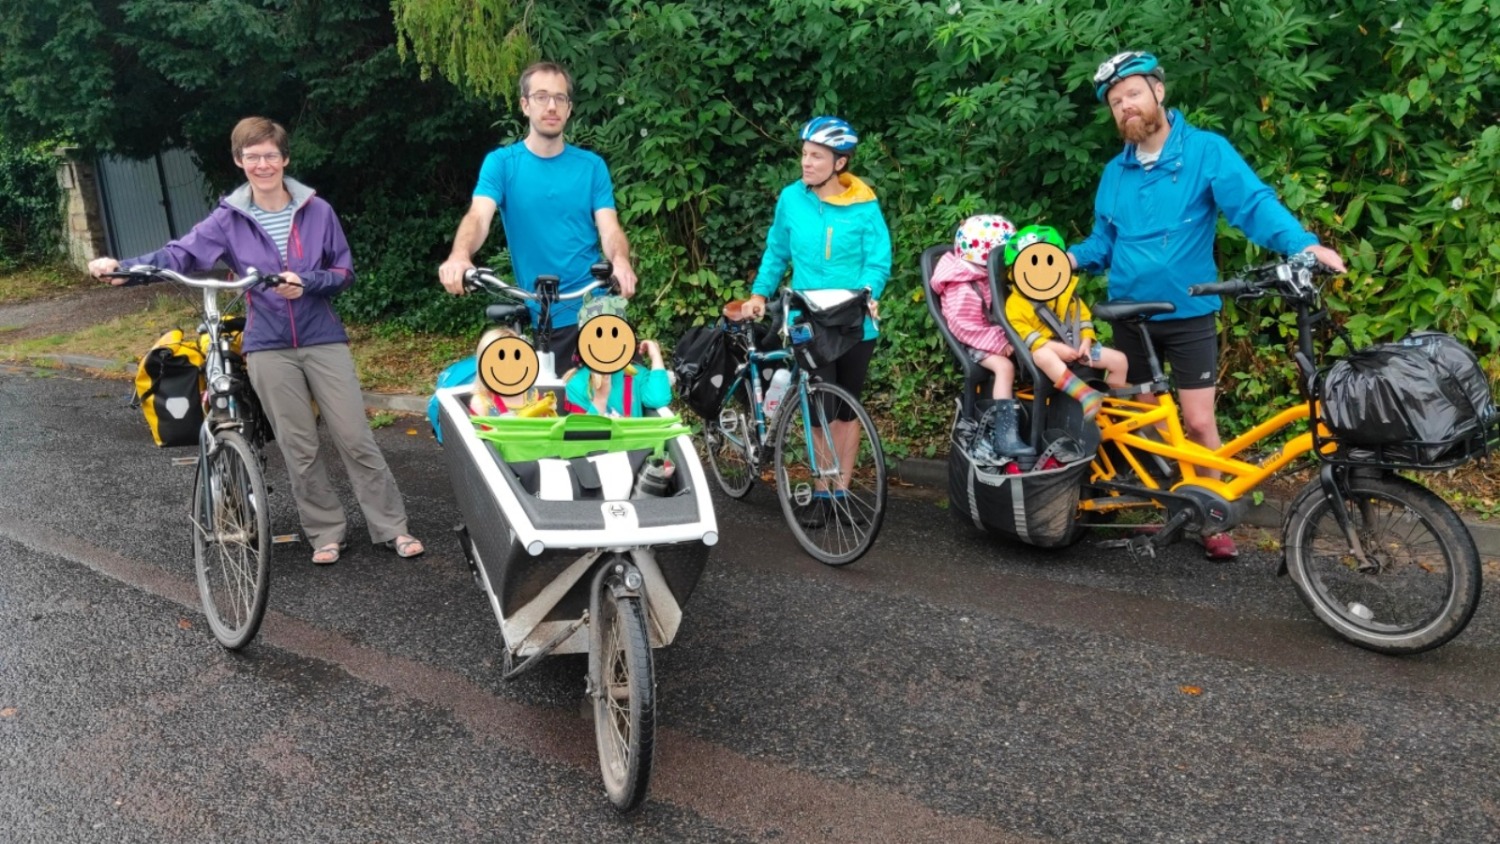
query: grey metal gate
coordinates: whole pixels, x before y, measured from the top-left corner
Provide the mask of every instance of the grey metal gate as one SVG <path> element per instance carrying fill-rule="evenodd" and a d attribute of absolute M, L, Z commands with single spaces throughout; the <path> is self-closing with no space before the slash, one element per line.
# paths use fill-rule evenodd
<path fill-rule="evenodd" d="M 182 236 L 211 211 L 215 204 L 210 198 L 210 190 L 200 170 L 184 150 L 173 149 L 144 160 L 108 156 L 99 158 L 97 167 L 109 254 L 122 257 L 138 255 L 155 250 L 171 239 Z"/>

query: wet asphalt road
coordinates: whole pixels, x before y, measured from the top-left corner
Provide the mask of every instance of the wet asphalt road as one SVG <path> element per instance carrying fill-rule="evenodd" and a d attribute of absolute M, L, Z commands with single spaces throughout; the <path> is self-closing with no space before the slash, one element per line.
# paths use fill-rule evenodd
<path fill-rule="evenodd" d="M 601 794 L 591 724 L 582 716 L 583 658 L 557 657 L 515 682 L 498 680 L 499 629 L 448 534 L 453 506 L 439 448 L 415 418 L 378 431 L 429 554 L 410 563 L 358 540 L 336 567 L 312 567 L 301 544 L 276 549 L 270 612 L 258 640 L 239 656 L 219 650 L 198 613 L 184 509 L 191 475 L 153 446 L 121 383 L 0 368 L 0 841 L 587 841 L 1493 841 L 1500 837 L 1500 590 L 1493 576 L 1474 623 L 1453 645 L 1412 659 L 1383 658 L 1340 643 L 1308 614 L 1267 553 L 1213 566 L 1185 545 L 1150 563 L 1087 544 L 1053 555 L 995 543 L 957 524 L 929 491 L 897 495 L 877 550 L 848 569 L 827 569 L 801 555 L 785 532 L 773 494 L 758 488 L 746 502 L 718 502 L 722 537 L 673 646 L 656 652 L 661 736 L 650 800 L 636 815 L 619 817 Z M 275 532 L 296 529 L 278 454 L 271 467 Z M 351 539 L 367 539 L 358 510 L 351 512 Z"/>

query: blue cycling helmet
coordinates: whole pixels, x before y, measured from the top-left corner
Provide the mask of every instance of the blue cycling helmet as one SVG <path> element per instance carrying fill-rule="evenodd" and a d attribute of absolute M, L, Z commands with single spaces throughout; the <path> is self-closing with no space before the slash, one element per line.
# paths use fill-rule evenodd
<path fill-rule="evenodd" d="M 859 141 L 859 135 L 848 122 L 835 116 L 818 116 L 807 122 L 801 130 L 800 139 L 827 147 L 842 155 L 851 155 L 855 150 Z"/>
<path fill-rule="evenodd" d="M 1140 51 L 1128 51 L 1117 54 L 1099 65 L 1093 78 L 1096 88 L 1096 95 L 1099 102 L 1104 102 L 1108 89 L 1129 76 L 1143 75 L 1150 76 L 1159 81 L 1164 81 L 1164 71 L 1156 57 L 1151 53 Z"/>

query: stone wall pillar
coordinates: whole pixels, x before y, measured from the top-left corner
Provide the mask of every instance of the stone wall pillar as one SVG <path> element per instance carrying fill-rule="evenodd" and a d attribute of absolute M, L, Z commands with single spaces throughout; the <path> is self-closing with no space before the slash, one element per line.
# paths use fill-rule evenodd
<path fill-rule="evenodd" d="M 64 249 L 70 263 L 82 269 L 94 258 L 108 254 L 105 222 L 100 201 L 97 172 L 93 162 L 79 157 L 77 148 L 63 147 L 56 152 L 61 160 L 57 175 L 65 197 Z"/>

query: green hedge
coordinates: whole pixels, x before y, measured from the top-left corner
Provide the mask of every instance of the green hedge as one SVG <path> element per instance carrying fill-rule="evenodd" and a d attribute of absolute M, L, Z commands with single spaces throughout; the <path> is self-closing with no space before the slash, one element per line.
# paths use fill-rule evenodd
<path fill-rule="evenodd" d="M 548 3 L 533 28 L 539 50 L 575 70 L 579 94 L 572 136 L 604 153 L 615 175 L 622 214 L 638 251 L 653 307 L 635 312 L 645 331 L 670 336 L 686 322 L 708 318 L 757 264 L 777 190 L 798 176 L 796 128 L 812 114 L 837 113 L 851 120 L 865 136 L 853 169 L 874 184 L 893 232 L 896 268 L 882 306 L 884 338 L 870 390 L 875 411 L 891 425 L 895 452 L 931 447 L 945 427 L 958 377 L 921 301 L 918 256 L 973 212 L 999 211 L 1021 224 L 1046 221 L 1081 239 L 1091 228 L 1093 192 L 1103 165 L 1122 145 L 1089 83 L 1097 62 L 1123 48 L 1157 51 L 1167 68 L 1168 99 L 1196 124 L 1225 134 L 1311 229 L 1346 256 L 1352 271 L 1329 288 L 1332 305 L 1358 343 L 1431 327 L 1456 332 L 1496 366 L 1500 211 L 1500 1 L 1446 0 L 1427 3 L 1171 0 L 1150 4 L 880 0 L 769 0 L 679 3 L 624 0 L 607 4 Z M 1296 394 L 1281 346 L 1288 322 L 1271 308 L 1225 311 L 1226 374 L 1236 382 L 1219 407 L 1226 426 L 1236 428 Z M 1266 257 L 1224 225 L 1217 256 L 1224 271 Z M 1086 280 L 1085 291 L 1102 299 L 1101 278 Z"/>
<path fill-rule="evenodd" d="M 758 260 L 777 191 L 798 176 L 796 128 L 814 113 L 843 114 L 865 135 L 854 167 L 879 193 L 895 243 L 895 272 L 882 305 L 884 340 L 876 361 L 870 399 L 898 455 L 939 442 L 959 380 L 921 302 L 917 257 L 972 212 L 999 211 L 1018 221 L 1054 223 L 1075 239 L 1087 235 L 1098 173 L 1121 145 L 1088 82 L 1099 60 L 1123 48 L 1151 48 L 1168 67 L 1168 98 L 1196 124 L 1225 134 L 1305 223 L 1348 258 L 1352 272 L 1330 285 L 1330 305 L 1359 343 L 1433 326 L 1461 335 L 1495 367 L 1500 246 L 1500 0 L 1244 0 L 1234 3 L 1166 0 L 1144 5 L 1074 0 L 357 0 L 341 3 L 145 0 L 39 1 L 10 4 L 0 39 L 0 136 L 27 142 L 61 138 L 93 151 L 145 152 L 186 143 L 221 184 L 237 178 L 224 149 L 224 133 L 244 113 L 267 113 L 294 129 L 293 171 L 335 203 L 355 246 L 362 283 L 340 304 L 349 317 L 387 327 L 469 333 L 480 317 L 473 303 L 439 294 L 434 278 L 488 148 L 525 131 L 515 107 L 515 73 L 538 55 L 565 62 L 578 80 L 571 139 L 607 157 L 644 286 L 637 329 L 668 339 L 739 293 Z M 1225 311 L 1225 368 L 1235 385 L 1219 408 L 1231 429 L 1295 394 L 1280 345 L 1289 326 L 1274 310 Z M 1227 228 L 1218 242 L 1222 269 L 1259 260 L 1253 247 Z M 504 265 L 503 242 L 496 236 L 484 261 Z M 1099 297 L 1103 279 L 1086 279 L 1085 293 Z M 57 75 L 59 61 L 79 72 Z"/>
<path fill-rule="evenodd" d="M 63 198 L 57 175 L 60 160 L 48 151 L 50 144 L 19 145 L 0 138 L 0 271 L 57 262 L 63 232 L 64 218 Z"/>

